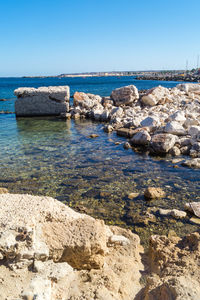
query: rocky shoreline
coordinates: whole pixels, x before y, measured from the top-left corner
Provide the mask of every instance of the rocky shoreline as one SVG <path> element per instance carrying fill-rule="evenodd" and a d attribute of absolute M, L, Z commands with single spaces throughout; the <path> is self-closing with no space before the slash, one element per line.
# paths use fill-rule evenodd
<path fill-rule="evenodd" d="M 109 97 L 101 97 L 97 95 L 80 92 L 76 92 L 73 96 L 73 105 L 69 107 L 69 87 L 52 87 L 35 89 L 31 88 L 20 88 L 14 91 L 18 98 L 15 104 L 16 112 L 16 116 L 51 115 L 58 115 L 62 118 L 73 119 L 89 118 L 98 121 L 107 123 L 103 130 L 109 133 L 115 130 L 117 134 L 128 138 L 128 142 L 124 143 L 124 148 L 139 147 L 153 155 L 160 155 L 183 156 L 182 165 L 189 167 L 200 168 L 200 84 L 179 84 L 174 88 L 169 89 L 159 86 L 146 91 L 139 92 L 137 88 L 133 85 L 127 86 L 113 90 Z M 184 156 L 190 156 L 190 159 L 184 160 Z"/>
<path fill-rule="evenodd" d="M 110 123 L 104 126 L 104 131 L 108 132 L 115 131 L 119 135 L 128 138 L 128 142 L 124 143 L 124 148 L 139 147 L 153 155 L 163 156 L 168 154 L 172 156 L 190 156 L 190 159 L 183 160 L 182 165 L 190 167 L 200 168 L 200 89 L 200 85 L 196 84 L 179 84 L 176 88 L 169 89 L 159 86 L 144 92 L 139 92 L 135 86 L 127 86 L 114 90 L 109 97 L 101 97 L 97 95 L 88 94 L 76 92 L 74 95 L 74 104 L 66 114 L 62 114 L 63 117 L 70 118 L 90 118 L 99 121 Z"/>

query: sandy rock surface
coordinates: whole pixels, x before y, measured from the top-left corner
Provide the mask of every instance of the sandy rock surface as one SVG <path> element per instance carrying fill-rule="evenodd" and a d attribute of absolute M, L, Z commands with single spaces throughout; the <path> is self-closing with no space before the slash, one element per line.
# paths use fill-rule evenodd
<path fill-rule="evenodd" d="M 0 201 L 0 273 L 0 291 L 1 299 L 40 299 L 44 300 L 65 299 L 133 299 L 141 287 L 139 280 L 141 276 L 140 272 L 143 268 L 140 255 L 141 248 L 139 237 L 128 230 L 106 226 L 104 222 L 83 214 L 77 213 L 68 207 L 53 198 L 24 195 L 0 194 Z"/>

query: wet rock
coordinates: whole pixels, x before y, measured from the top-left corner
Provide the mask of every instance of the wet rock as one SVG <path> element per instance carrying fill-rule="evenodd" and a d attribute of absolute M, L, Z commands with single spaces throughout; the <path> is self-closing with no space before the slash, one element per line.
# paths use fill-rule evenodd
<path fill-rule="evenodd" d="M 128 149 L 132 148 L 131 144 L 129 142 L 125 142 L 123 146 L 125 148 L 123 149 Z"/>
<path fill-rule="evenodd" d="M 200 202 L 189 202 L 191 203 L 186 203 L 185 205 L 185 209 L 191 212 L 196 216 L 200 218 Z"/>
<path fill-rule="evenodd" d="M 129 138 L 131 138 L 135 133 L 136 132 L 132 129 L 128 128 L 120 128 L 116 130 L 117 134 L 117 135 L 122 136 Z"/>
<path fill-rule="evenodd" d="M 159 154 L 164 154 L 166 153 L 175 145 L 177 138 L 175 135 L 169 134 L 155 134 L 152 138 L 150 144 L 150 145 L 152 152 Z"/>
<path fill-rule="evenodd" d="M 131 200 L 138 197 L 139 195 L 139 193 L 130 193 L 129 195 L 128 193 L 128 198 Z"/>
<path fill-rule="evenodd" d="M 118 88 L 112 91 L 110 98 L 114 101 L 115 106 L 126 105 L 132 104 L 132 103 L 138 99 L 139 99 L 139 95 L 138 90 L 134 85 L 128 85 L 130 86 L 121 87 L 123 88 Z"/>
<path fill-rule="evenodd" d="M 129 135 L 130 129 L 128 128 L 121 128 L 117 129 L 116 133 L 117 131 L 117 135 L 125 137 L 129 137 Z"/>
<path fill-rule="evenodd" d="M 133 145 L 139 145 L 144 146 L 148 144 L 149 144 L 149 143 L 151 139 L 151 137 L 147 131 L 143 130 L 142 130 L 138 132 L 131 138 L 130 143 Z"/>
<path fill-rule="evenodd" d="M 192 224 L 200 225 L 200 218 L 198 218 L 192 217 L 191 219 L 190 217 L 190 222 L 194 223 Z"/>
<path fill-rule="evenodd" d="M 192 158 L 194 159 L 184 160 L 186 161 L 182 162 L 182 165 L 190 168 L 198 168 L 196 169 L 200 168 L 200 158 Z"/>
<path fill-rule="evenodd" d="M 175 209 L 169 210 L 171 209 L 159 209 L 158 212 L 161 216 L 171 216 L 176 218 L 179 219 L 185 218 L 187 216 L 186 212 Z"/>
<path fill-rule="evenodd" d="M 0 186 L 0 194 L 2 194 L 9 193 L 8 189 L 4 188 L 1 188 Z"/>
<path fill-rule="evenodd" d="M 174 146 L 174 147 L 170 149 L 169 154 L 171 154 L 173 156 L 179 156 L 181 153 L 180 149 L 176 146 Z"/>
<path fill-rule="evenodd" d="M 92 138 L 96 138 L 100 136 L 97 134 L 90 134 L 89 137 Z"/>
<path fill-rule="evenodd" d="M 144 194 L 145 198 L 150 199 L 158 198 L 162 198 L 165 197 L 165 193 L 161 188 L 149 187 L 145 190 Z"/>
<path fill-rule="evenodd" d="M 34 116 L 55 115 L 59 115 L 67 112 L 69 108 L 69 103 L 68 105 L 70 95 L 69 86 L 49 86 L 51 87 L 29 88 L 19 88 L 14 91 L 15 95 L 17 96 L 17 100 L 15 102 L 15 110 L 16 116 Z"/>
<path fill-rule="evenodd" d="M 182 147 L 180 149 L 181 154 L 185 155 L 189 155 L 191 147 L 190 145 Z"/>
<path fill-rule="evenodd" d="M 106 132 L 109 133 L 113 131 L 115 129 L 110 125 L 104 125 L 106 126 L 102 129 Z"/>

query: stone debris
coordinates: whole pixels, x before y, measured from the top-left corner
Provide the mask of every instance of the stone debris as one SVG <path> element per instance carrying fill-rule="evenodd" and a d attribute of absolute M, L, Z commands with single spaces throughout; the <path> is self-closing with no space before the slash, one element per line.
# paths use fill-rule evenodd
<path fill-rule="evenodd" d="M 102 97 L 88 93 L 76 92 L 74 95 L 74 101 L 73 105 L 69 110 L 71 118 L 84 117 L 93 119 L 97 121 L 107 122 L 103 130 L 108 133 L 116 131 L 118 135 L 131 139 L 130 144 L 145 148 L 145 152 L 149 148 L 150 153 L 154 155 L 164 155 L 169 154 L 173 156 L 188 155 L 195 159 L 200 157 L 200 93 L 198 84 L 180 84 L 175 87 L 169 89 L 159 86 L 149 90 L 144 93 L 140 93 L 135 86 L 131 85 L 116 89 L 112 92 L 110 97 Z M 188 161 L 186 166 L 193 167 L 198 167 L 197 161 Z"/>
<path fill-rule="evenodd" d="M 16 102 L 16 116 L 22 116 L 45 115 L 60 115 L 61 118 L 70 119 L 76 119 L 89 118 L 96 121 L 107 122 L 103 130 L 108 133 L 115 131 L 121 136 L 132 139 L 132 144 L 149 150 L 152 155 L 164 155 L 169 154 L 173 156 L 188 155 L 192 158 L 182 165 L 194 168 L 199 168 L 200 148 L 200 95 L 199 84 L 188 84 L 182 83 L 173 88 L 165 88 L 161 86 L 156 87 L 141 93 L 137 89 L 134 85 L 130 85 L 113 90 L 110 97 L 102 97 L 93 94 L 80 92 L 75 92 L 73 96 L 73 105 L 69 108 L 69 87 L 42 87 L 37 89 L 31 88 L 20 88 L 14 91 L 18 98 Z"/>

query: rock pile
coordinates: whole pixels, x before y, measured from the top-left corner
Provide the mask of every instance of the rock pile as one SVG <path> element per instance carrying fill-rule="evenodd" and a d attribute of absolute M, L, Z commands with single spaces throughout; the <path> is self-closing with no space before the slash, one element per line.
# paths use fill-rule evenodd
<path fill-rule="evenodd" d="M 148 150 L 155 155 L 163 155 L 170 154 L 173 156 L 186 155 L 190 155 L 193 160 L 186 166 L 199 167 L 199 161 L 194 159 L 200 157 L 200 84 L 180 84 L 173 88 L 168 89 L 161 86 L 151 89 L 144 93 L 139 94 L 136 87 L 131 85 L 117 89 L 112 92 L 110 97 L 101 97 L 97 95 L 88 94 L 76 92 L 74 95 L 74 105 L 70 109 L 69 117 L 91 118 L 97 121 L 104 121 L 108 122 L 104 129 L 107 133 L 116 130 L 117 134 L 124 136 L 130 139 L 129 143 L 133 146 L 141 146 Z"/>
<path fill-rule="evenodd" d="M 69 87 L 42 87 L 37 89 L 31 88 L 20 88 L 14 91 L 18 98 L 16 102 L 16 116 L 47 115 L 59 115 L 63 118 L 72 118 L 76 119 L 83 118 L 88 118 L 100 121 L 107 122 L 104 129 L 107 132 L 116 131 L 119 135 L 124 136 L 130 139 L 129 143 L 131 147 L 139 146 L 144 148 L 154 155 L 164 155 L 169 154 L 173 156 L 186 155 L 190 156 L 191 160 L 185 162 L 186 166 L 199 168 L 200 146 L 200 84 L 178 84 L 176 87 L 169 89 L 159 86 L 151 89 L 145 92 L 139 93 L 137 89 L 134 85 L 130 85 L 113 90 L 110 97 L 101 97 L 98 95 L 88 94 L 81 92 L 76 92 L 73 97 L 74 98 L 73 105 L 69 109 Z M 124 148 L 129 149 L 128 144 Z"/>

